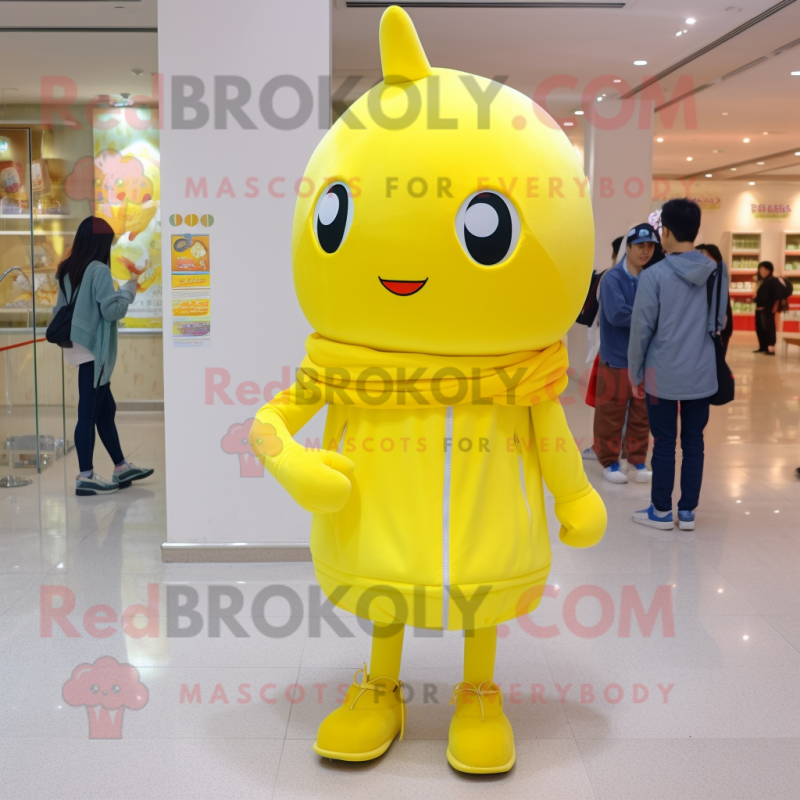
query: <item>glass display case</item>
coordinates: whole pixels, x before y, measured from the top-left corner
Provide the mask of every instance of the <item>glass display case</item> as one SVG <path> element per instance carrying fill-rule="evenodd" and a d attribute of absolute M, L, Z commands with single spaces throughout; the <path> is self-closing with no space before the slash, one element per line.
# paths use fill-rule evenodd
<path fill-rule="evenodd" d="M 69 132 L 55 128 L 46 130 L 40 126 L 0 125 L 0 389 L 4 403 L 0 425 L 0 474 L 6 484 L 17 485 L 47 466 L 71 447 L 72 434 L 66 435 L 67 394 L 61 351 L 42 342 L 57 296 L 56 270 L 61 259 L 71 246 L 76 223 L 65 188 L 69 162 L 53 155 Z"/>

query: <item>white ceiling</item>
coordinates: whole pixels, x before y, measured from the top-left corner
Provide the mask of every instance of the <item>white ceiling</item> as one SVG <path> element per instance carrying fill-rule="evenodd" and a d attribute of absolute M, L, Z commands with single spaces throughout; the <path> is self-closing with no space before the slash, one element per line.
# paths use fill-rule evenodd
<path fill-rule="evenodd" d="M 490 76 L 507 75 L 509 84 L 530 95 L 544 78 L 568 74 L 579 79 L 576 91 L 561 89 L 551 93 L 547 110 L 564 117 L 579 107 L 582 89 L 597 75 L 617 75 L 632 86 L 671 66 L 777 4 L 780 0 L 633 0 L 620 9 L 414 8 L 410 10 L 432 64 Z M 0 87 L 15 87 L 17 92 L 6 92 L 6 103 L 37 103 L 42 75 L 64 75 L 75 81 L 81 101 L 99 94 L 150 94 L 151 72 L 158 71 L 156 33 L 27 33 L 3 31 L 8 27 L 61 27 L 156 28 L 157 0 L 27 1 L 0 0 Z M 798 175 L 793 152 L 800 149 L 800 78 L 789 73 L 800 68 L 800 45 L 694 95 L 698 127 L 689 129 L 682 111 L 670 130 L 657 118 L 655 134 L 665 141 L 654 146 L 656 175 L 677 176 L 709 172 L 716 178 L 739 179 L 761 173 L 788 179 Z M 665 97 L 671 97 L 680 76 L 688 76 L 696 87 L 719 80 L 723 75 L 772 52 L 800 36 L 800 4 L 798 0 L 660 81 Z M 349 98 L 361 94 L 381 76 L 377 34 L 382 8 L 347 8 L 345 0 L 332 0 L 334 91 L 349 74 L 364 76 Z M 582 120 L 577 116 L 568 136 L 579 146 L 583 141 Z M 633 67 L 635 58 L 649 61 L 646 67 Z M 788 156 L 770 159 L 770 155 L 791 150 Z M 140 78 L 131 74 L 134 67 L 145 71 Z M 676 38 L 675 33 L 685 28 L 689 33 Z M 697 19 L 694 25 L 684 23 L 689 16 Z"/>
<path fill-rule="evenodd" d="M 85 102 L 98 95 L 127 92 L 133 95 L 151 95 L 151 72 L 158 72 L 157 33 L 64 33 L 3 31 L 4 28 L 34 27 L 62 28 L 72 27 L 156 29 L 157 25 L 157 0 L 91 0 L 84 2 L 69 0 L 52 0 L 48 2 L 0 0 L 0 88 L 12 87 L 18 90 L 5 92 L 6 104 L 38 104 L 41 96 L 41 76 L 64 76 L 76 82 L 79 100 Z M 131 74 L 133 68 L 145 70 L 141 78 Z"/>
<path fill-rule="evenodd" d="M 548 111 L 563 117 L 580 107 L 582 91 L 589 81 L 603 74 L 616 75 L 635 87 L 647 76 L 654 76 L 777 4 L 777 0 L 634 0 L 621 9 L 519 9 L 409 8 L 430 60 L 435 66 L 455 68 L 488 76 L 507 75 L 509 84 L 530 96 L 545 77 L 562 74 L 578 78 L 577 90 L 557 90 L 550 95 Z M 655 136 L 663 136 L 665 142 L 655 145 L 654 168 L 657 175 L 677 176 L 710 171 L 751 158 L 800 147 L 800 77 L 790 77 L 791 70 L 800 70 L 800 46 L 695 95 L 698 127 L 688 130 L 683 112 L 669 131 L 657 118 Z M 659 82 L 665 96 L 670 99 L 680 76 L 688 76 L 696 87 L 708 83 L 800 37 L 800 4 L 799 0 Z M 364 74 L 365 78 L 352 95 L 357 96 L 380 77 L 378 30 L 381 8 L 347 8 L 345 0 L 333 0 L 334 87 L 348 75 Z M 739 168 L 714 177 L 736 178 L 774 166 L 768 159 L 766 167 Z M 575 116 L 575 126 L 567 133 L 577 145 L 583 142 L 582 120 Z M 639 59 L 647 60 L 647 67 L 632 66 Z M 696 19 L 694 26 L 684 23 L 689 16 Z M 689 32 L 676 37 L 677 30 Z"/>

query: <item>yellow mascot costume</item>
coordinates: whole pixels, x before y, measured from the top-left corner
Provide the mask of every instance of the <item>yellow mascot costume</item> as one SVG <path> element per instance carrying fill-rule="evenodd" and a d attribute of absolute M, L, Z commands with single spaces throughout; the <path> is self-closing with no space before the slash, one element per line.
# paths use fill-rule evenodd
<path fill-rule="evenodd" d="M 531 612 L 538 604 L 552 563 L 542 482 L 553 494 L 563 544 L 590 547 L 602 538 L 606 524 L 605 506 L 589 483 L 558 397 L 567 385 L 567 353 L 561 340 L 577 315 L 588 289 L 593 255 L 593 219 L 584 175 L 571 143 L 547 115 L 522 94 L 485 78 L 430 66 L 409 16 L 400 7 L 389 7 L 381 20 L 380 41 L 384 80 L 357 101 L 329 131 L 310 160 L 293 222 L 294 285 L 304 314 L 314 328 L 295 384 L 259 410 L 250 435 L 253 450 L 296 502 L 313 513 L 311 549 L 318 582 L 334 604 L 374 623 L 371 662 L 358 672 L 342 704 L 322 722 L 313 749 L 322 756 L 351 761 L 372 760 L 385 752 L 407 723 L 400 672 L 404 626 L 466 631 L 463 680 L 455 686 L 447 758 L 452 767 L 471 774 L 509 771 L 515 760 L 514 738 L 494 676 L 497 624 Z M 291 437 L 327 404 L 324 450 L 305 449 Z"/>

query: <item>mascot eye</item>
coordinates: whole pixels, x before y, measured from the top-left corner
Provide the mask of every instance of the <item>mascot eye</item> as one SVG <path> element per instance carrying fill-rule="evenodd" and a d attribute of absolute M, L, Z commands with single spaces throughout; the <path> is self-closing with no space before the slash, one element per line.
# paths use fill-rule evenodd
<path fill-rule="evenodd" d="M 472 195 L 465 200 L 458 212 L 456 219 L 457 234 L 462 247 L 473 260 L 484 266 L 494 266 L 506 260 L 516 247 L 520 232 L 520 222 L 518 214 L 512 203 L 498 192 L 484 191 Z"/>
<path fill-rule="evenodd" d="M 352 223 L 354 210 L 352 195 L 347 185 L 340 181 L 331 185 L 324 190 L 317 203 L 314 216 L 314 229 L 320 245 L 325 252 L 331 254 L 337 251 L 347 237 Z"/>

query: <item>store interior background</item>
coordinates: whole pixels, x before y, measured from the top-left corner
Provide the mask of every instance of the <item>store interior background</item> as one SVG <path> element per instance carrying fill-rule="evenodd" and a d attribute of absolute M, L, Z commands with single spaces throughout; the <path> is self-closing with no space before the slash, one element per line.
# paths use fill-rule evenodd
<path fill-rule="evenodd" d="M 650 535 L 629 516 L 648 502 L 649 485 L 610 485 L 594 461 L 584 467 L 608 507 L 611 524 L 602 545 L 580 551 L 563 546 L 548 502 L 554 561 L 549 581 L 561 591 L 536 610 L 537 624 L 558 623 L 564 635 L 540 641 L 513 622 L 498 649 L 504 691 L 516 681 L 546 683 L 548 704 L 506 703 L 519 748 L 517 764 L 505 778 L 469 781 L 452 772 L 445 758 L 452 686 L 461 676 L 462 642 L 458 631 L 440 641 L 407 635 L 403 681 L 437 686 L 439 702 L 410 704 L 406 734 L 380 761 L 349 769 L 317 757 L 311 748 L 318 726 L 369 651 L 367 635 L 350 615 L 340 618 L 356 635 L 344 639 L 325 621 L 315 638 L 310 620 L 286 638 L 219 636 L 169 637 L 162 614 L 160 635 L 93 637 L 82 624 L 86 610 L 99 603 L 117 612 L 150 601 L 150 586 L 158 588 L 163 612 L 170 587 L 195 588 L 204 604 L 211 586 L 235 584 L 247 601 L 279 583 L 308 598 L 317 587 L 311 563 L 165 563 L 163 545 L 204 523 L 233 550 L 253 530 L 235 519 L 257 515 L 263 539 L 308 541 L 310 519 L 269 476 L 240 478 L 248 454 L 222 452 L 221 438 L 259 406 L 204 404 L 201 355 L 231 370 L 233 383 L 280 380 L 280 364 L 297 364 L 303 350 L 303 324 L 291 287 L 288 253 L 292 200 L 213 198 L 187 207 L 178 191 L 194 163 L 243 178 L 292 174 L 322 131 L 292 131 L 283 152 L 270 147 L 272 130 L 226 131 L 203 130 L 181 141 L 162 131 L 161 234 L 166 240 L 172 214 L 213 214 L 220 282 L 213 285 L 228 304 L 218 338 L 201 354 L 165 346 L 173 332 L 123 330 L 113 383 L 125 456 L 158 472 L 112 497 L 75 498 L 76 453 L 36 463 L 36 452 L 14 451 L 14 474 L 32 484 L 0 493 L 0 794 L 10 797 L 343 798 L 480 796 L 642 800 L 650 798 L 798 798 L 800 725 L 800 535 L 799 531 L 800 349 L 770 358 L 754 354 L 755 333 L 739 329 L 728 353 L 737 378 L 737 400 L 711 412 L 698 531 Z M 576 89 L 553 88 L 546 105 L 580 153 L 598 153 L 615 176 L 646 175 L 654 190 L 641 198 L 593 198 L 599 226 L 595 267 L 608 266 L 610 241 L 669 196 L 688 193 L 705 204 L 702 240 L 718 243 L 730 264 L 735 235 L 760 235 L 758 254 L 783 271 L 792 258 L 786 237 L 800 233 L 800 75 L 800 3 L 777 0 L 633 0 L 621 8 L 410 8 L 432 63 L 491 76 L 499 73 L 530 96 L 552 76 L 574 76 Z M 327 0 L 229 0 L 222 15 L 219 0 L 0 1 L 0 138 L 31 130 L 32 158 L 48 159 L 53 198 L 67 214 L 33 220 L 34 243 L 50 260 L 30 267 L 31 225 L 18 215 L 0 216 L 0 274 L 17 263 L 31 279 L 49 277 L 89 204 L 69 197 L 62 182 L 98 146 L 84 113 L 94 96 L 142 95 L 155 102 L 151 72 L 246 74 L 255 83 L 282 72 L 317 76 L 325 70 L 299 72 L 292 51 L 327 55 L 328 37 L 308 9 L 327 6 Z M 75 419 L 75 373 L 49 344 L 0 351 L 0 478 L 8 471 L 6 439 L 35 432 L 71 440 Z M 691 77 L 698 125 L 688 126 L 683 102 L 671 126 L 662 111 L 652 131 L 623 130 L 603 155 L 578 111 L 585 86 L 599 74 L 616 75 L 632 86 L 685 62 L 659 81 L 666 98 L 682 94 L 680 76 Z M 85 711 L 62 704 L 62 687 L 74 668 L 102 655 L 136 666 L 152 697 L 146 709 L 126 714 L 124 739 L 106 744 L 88 738 Z M 616 623 L 603 638 L 570 637 L 563 624 L 565 597 L 586 585 L 604 590 L 617 602 L 624 587 L 637 587 L 646 608 L 657 587 L 672 586 L 678 636 L 619 636 Z M 352 75 L 363 76 L 342 99 L 335 95 L 334 115 L 380 78 L 377 34 L 380 9 L 331 0 L 333 92 Z M 39 299 L 25 306 L 25 282 L 0 284 L 0 347 L 41 337 L 49 307 Z M 41 139 L 40 76 L 68 76 L 77 86 L 71 112 L 84 129 L 59 123 Z M 61 585 L 74 593 L 80 638 L 42 635 L 41 588 Z M 269 680 L 281 687 L 305 685 L 308 703 L 262 703 L 256 688 Z M 575 437 L 591 436 L 590 418 L 582 402 L 564 406 Z M 571 364 L 581 372 L 587 331 L 576 327 L 569 335 Z M 264 46 L 267 26 L 248 23 L 271 16 L 287 51 Z M 792 207 L 784 218 L 754 217 L 751 204 Z M 180 687 L 202 684 L 204 705 L 180 701 Z M 599 686 L 624 685 L 625 702 L 605 704 Z M 598 703 L 585 705 L 577 694 L 583 682 L 595 685 Z M 634 683 L 651 687 L 647 704 L 630 701 Z M 234 690 L 252 681 L 252 704 L 238 704 Z M 265 262 L 275 278 L 265 299 L 252 290 L 264 286 Z M 110 461 L 98 443 L 96 467 L 108 477 Z M 231 702 L 209 702 L 216 684 L 224 686 Z M 272 249 L 252 247 L 253 232 L 271 239 Z M 667 705 L 657 684 L 676 686 Z M 278 604 L 274 623 L 283 625 L 288 615 Z M 102 28 L 101 33 L 65 32 L 74 27 Z M 317 703 L 317 685 L 328 685 L 324 703 Z M 597 622 L 590 606 L 583 624 Z M 559 689 L 573 685 L 566 704 Z"/>
<path fill-rule="evenodd" d="M 800 41 L 790 35 L 800 29 L 800 5 L 753 1 L 735 7 L 710 9 L 641 0 L 621 10 L 596 9 L 416 8 L 412 12 L 432 64 L 488 75 L 507 75 L 506 82 L 534 98 L 546 91 L 548 111 L 557 118 L 582 158 L 586 141 L 586 117 L 574 113 L 581 108 L 581 93 L 599 74 L 619 76 L 627 85 L 640 88 L 643 76 L 661 74 L 652 139 L 652 195 L 639 203 L 648 212 L 670 197 L 687 195 L 698 200 L 705 211 L 699 240 L 719 245 L 732 272 L 736 343 L 754 345 L 751 277 L 758 259 L 771 259 L 778 274 L 799 281 L 791 309 L 782 319 L 785 333 L 800 331 L 800 106 L 785 99 L 800 96 Z M 28 216 L 0 213 L 0 275 L 17 266 L 0 284 L 0 347 L 41 337 L 54 299 L 53 275 L 59 259 L 68 249 L 75 226 L 90 211 L 87 199 L 69 191 L 68 179 L 86 157 L 96 158 L 103 136 L 86 123 L 95 114 L 115 113 L 114 105 L 132 98 L 142 117 L 159 113 L 157 8 L 155 0 L 125 3 L 83 2 L 48 4 L 46 23 L 34 13 L 38 3 L 5 3 L 0 38 L 5 56 L 0 91 L 0 161 L 14 163 L 42 159 L 49 167 L 49 199 L 61 207 L 56 215 L 36 208 L 41 195 L 21 199 L 33 205 L 32 231 Z M 77 402 L 75 371 L 62 366 L 60 351 L 42 343 L 0 353 L 0 393 L 5 401 L 0 424 L 0 441 L 37 431 L 71 445 Z M 376 32 L 382 9 L 355 1 L 331 0 L 333 118 L 381 76 Z M 114 389 L 121 413 L 164 411 L 163 336 L 155 311 L 152 318 L 133 315 L 121 325 Z M 67 110 L 57 100 L 53 127 L 40 124 L 51 112 L 41 104 L 43 75 L 65 76 L 77 89 Z M 163 224 L 159 196 L 149 199 L 155 214 L 146 234 L 152 238 L 149 297 L 161 294 L 158 255 Z M 0 449 L 0 468 L 36 480 L 36 457 Z M 144 135 L 130 128 L 109 146 L 135 149 Z M 641 31 L 674 27 L 673 36 L 650 39 Z M 598 230 L 599 243 L 625 232 L 621 229 Z M 561 86 L 552 76 L 574 76 L 576 89 Z M 63 32 L 80 26 L 104 28 L 103 33 Z M 595 267 L 606 267 L 606 250 L 598 246 Z M 598 95 L 610 103 L 615 96 L 607 84 Z M 40 463 L 46 468 L 53 456 L 40 452 Z M 743 28 L 725 41 L 717 41 L 738 25 Z M 28 68 L 31 52 L 37 53 L 34 70 Z M 632 64 L 639 57 L 648 59 L 647 67 Z M 646 87 L 636 98 L 655 95 Z M 695 15 L 695 24 L 680 22 Z"/>

